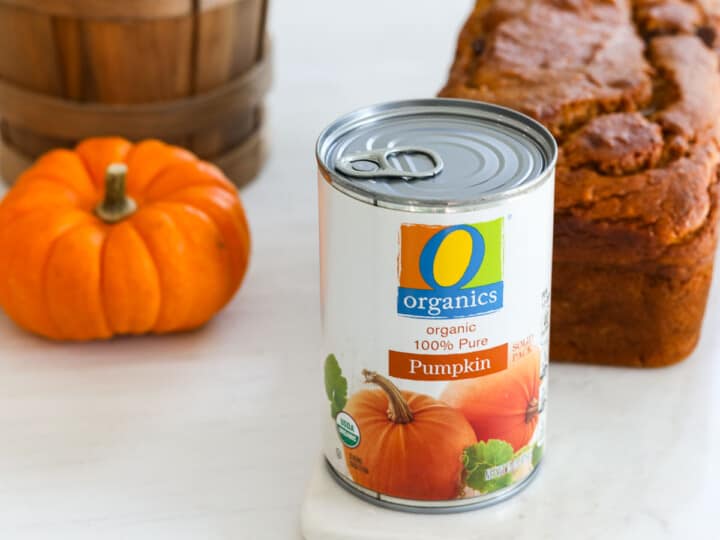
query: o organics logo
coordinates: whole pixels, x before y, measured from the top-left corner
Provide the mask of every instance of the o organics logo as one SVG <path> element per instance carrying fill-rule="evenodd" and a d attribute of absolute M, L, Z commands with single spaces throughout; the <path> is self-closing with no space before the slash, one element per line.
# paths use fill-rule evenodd
<path fill-rule="evenodd" d="M 400 315 L 419 318 L 446 319 L 465 317 L 496 311 L 503 306 L 503 271 L 502 264 L 503 218 L 488 222 L 447 226 L 437 226 L 402 224 L 400 234 L 399 281 L 397 311 Z"/>

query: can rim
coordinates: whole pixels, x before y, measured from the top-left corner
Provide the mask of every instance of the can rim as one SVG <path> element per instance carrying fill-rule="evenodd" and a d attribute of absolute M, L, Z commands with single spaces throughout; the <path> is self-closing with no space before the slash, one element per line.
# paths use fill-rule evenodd
<path fill-rule="evenodd" d="M 469 210 L 521 195 L 541 185 L 551 177 L 556 165 L 558 154 L 557 142 L 549 130 L 538 121 L 514 109 L 486 102 L 451 98 L 423 98 L 385 102 L 360 108 L 341 116 L 326 127 L 318 137 L 315 148 L 316 159 L 319 169 L 325 180 L 335 188 L 353 198 L 372 205 L 398 210 L 428 213 L 446 213 Z M 351 130 L 384 118 L 406 115 L 408 110 L 414 108 L 431 108 L 451 114 L 495 120 L 528 136 L 533 140 L 546 159 L 540 172 L 526 182 L 504 190 L 483 194 L 464 200 L 429 201 L 372 192 L 362 188 L 360 183 L 355 182 L 334 170 L 326 161 L 329 151 L 341 136 Z"/>
<path fill-rule="evenodd" d="M 363 487 L 336 470 L 326 456 L 324 460 L 330 476 L 341 487 L 353 496 L 382 508 L 414 514 L 439 515 L 462 513 L 492 506 L 505 501 L 517 495 L 527 487 L 537 476 L 543 465 L 542 459 L 525 478 L 518 482 L 502 489 L 497 492 L 470 498 L 466 500 L 459 499 L 453 504 L 447 500 L 445 505 L 439 504 L 433 505 L 421 504 L 423 501 L 387 496 Z"/>

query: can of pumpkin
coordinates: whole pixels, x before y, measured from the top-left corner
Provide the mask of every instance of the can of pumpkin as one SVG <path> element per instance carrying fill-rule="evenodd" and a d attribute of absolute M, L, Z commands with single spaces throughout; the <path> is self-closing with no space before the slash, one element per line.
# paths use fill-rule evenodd
<path fill-rule="evenodd" d="M 429 99 L 389 103 L 362 109 L 338 119 L 323 132 L 318 141 L 321 292 L 325 391 L 329 400 L 325 453 L 331 474 L 354 494 L 385 507 L 420 512 L 446 512 L 477 508 L 510 497 L 532 479 L 544 452 L 553 222 L 554 171 L 558 147 L 545 127 L 518 112 L 488 104 L 461 100 Z"/>

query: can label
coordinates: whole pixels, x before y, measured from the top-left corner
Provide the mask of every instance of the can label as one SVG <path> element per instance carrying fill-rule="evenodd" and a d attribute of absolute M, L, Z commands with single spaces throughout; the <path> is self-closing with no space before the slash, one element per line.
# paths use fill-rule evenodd
<path fill-rule="evenodd" d="M 375 207 L 347 196 L 320 178 L 321 266 L 325 390 L 330 403 L 325 448 L 326 458 L 339 477 L 371 497 L 398 504 L 438 508 L 476 504 L 502 496 L 527 479 L 540 461 L 544 447 L 549 331 L 553 190 L 552 178 L 524 193 L 472 211 L 425 213 Z"/>

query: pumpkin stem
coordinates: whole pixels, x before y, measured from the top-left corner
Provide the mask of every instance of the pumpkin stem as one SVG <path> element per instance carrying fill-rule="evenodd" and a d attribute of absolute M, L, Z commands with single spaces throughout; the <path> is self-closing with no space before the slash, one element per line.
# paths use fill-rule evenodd
<path fill-rule="evenodd" d="M 103 221 L 110 224 L 118 222 L 133 214 L 137 209 L 137 205 L 133 199 L 126 195 L 126 184 L 127 166 L 123 163 L 114 163 L 109 165 L 106 171 L 105 186 L 105 195 L 103 201 L 96 207 L 95 212 Z"/>
<path fill-rule="evenodd" d="M 381 388 L 386 394 L 388 398 L 388 418 L 393 422 L 397 424 L 406 424 L 413 421 L 413 415 L 406 400 L 402 395 L 399 389 L 388 379 L 376 372 L 363 369 L 362 373 L 365 378 L 365 382 L 375 384 Z"/>
<path fill-rule="evenodd" d="M 525 422 L 530 423 L 535 416 L 540 412 L 538 400 L 535 398 L 533 398 L 528 405 L 525 416 Z"/>

